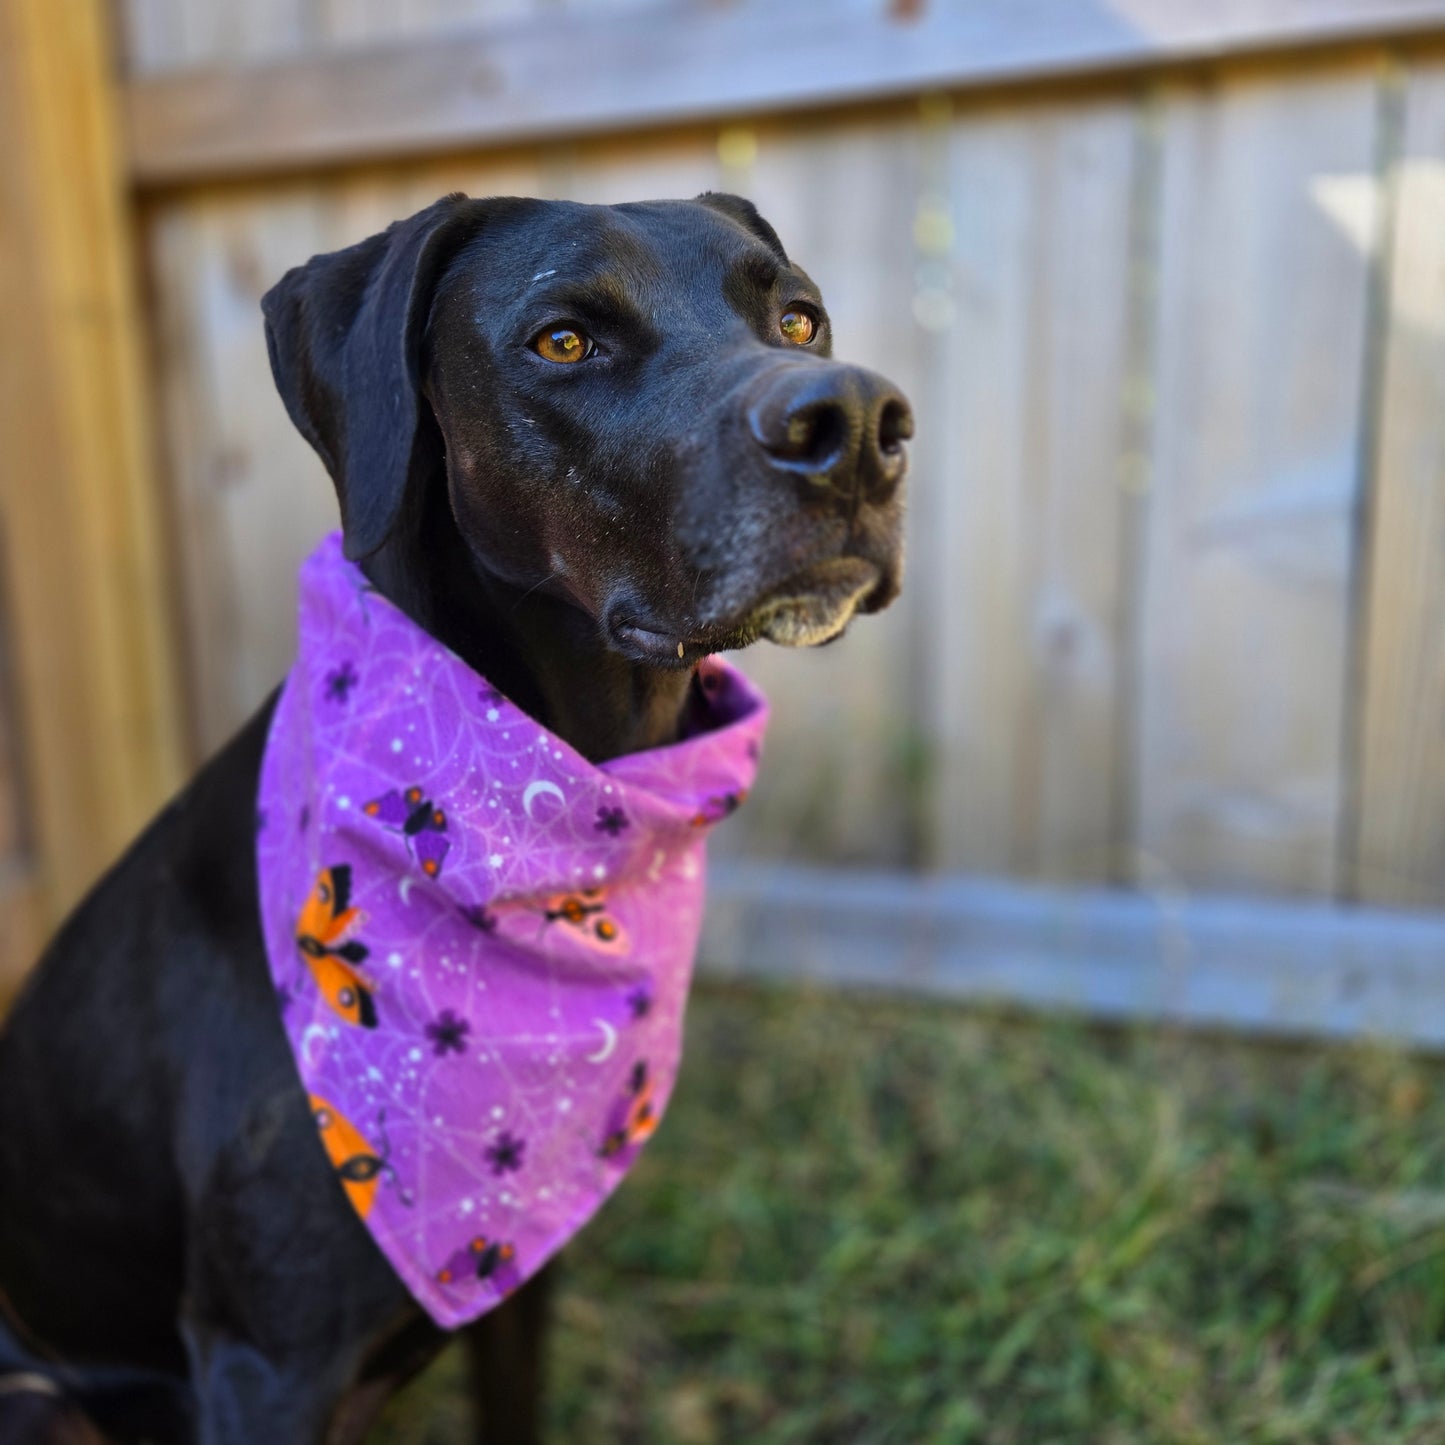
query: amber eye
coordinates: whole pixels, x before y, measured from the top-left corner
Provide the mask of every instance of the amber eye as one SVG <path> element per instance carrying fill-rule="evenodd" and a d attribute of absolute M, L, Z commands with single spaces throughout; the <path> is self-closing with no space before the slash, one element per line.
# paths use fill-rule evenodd
<path fill-rule="evenodd" d="M 816 322 L 813 316 L 807 312 L 799 309 L 791 309 L 782 315 L 779 322 L 780 333 L 787 342 L 797 345 L 806 345 L 813 339 L 816 329 Z"/>
<path fill-rule="evenodd" d="M 595 348 L 591 340 L 578 331 L 564 327 L 542 331 L 532 341 L 532 348 L 541 356 L 551 362 L 566 364 L 578 362 L 591 355 Z"/>

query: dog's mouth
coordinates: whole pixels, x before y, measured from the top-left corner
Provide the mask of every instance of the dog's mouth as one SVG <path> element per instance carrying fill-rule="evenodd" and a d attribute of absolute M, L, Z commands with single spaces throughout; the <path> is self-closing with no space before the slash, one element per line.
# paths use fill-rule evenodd
<path fill-rule="evenodd" d="M 716 648 L 707 646 L 697 638 L 683 638 L 663 630 L 628 621 L 612 621 L 607 628 L 612 647 L 630 660 L 664 668 L 684 668 Z"/>
<path fill-rule="evenodd" d="M 838 636 L 881 582 L 879 568 L 865 559 L 851 556 L 832 559 L 809 568 L 786 580 L 752 612 L 750 623 L 758 635 L 785 647 L 816 646 Z"/>
<path fill-rule="evenodd" d="M 666 668 L 686 668 L 713 652 L 742 648 L 763 637 L 788 648 L 819 645 L 839 635 L 859 610 L 878 610 L 893 594 L 878 565 L 858 556 L 844 556 L 817 563 L 772 586 L 734 621 L 681 632 L 625 614 L 609 619 L 606 629 L 614 648 L 632 660 Z"/>

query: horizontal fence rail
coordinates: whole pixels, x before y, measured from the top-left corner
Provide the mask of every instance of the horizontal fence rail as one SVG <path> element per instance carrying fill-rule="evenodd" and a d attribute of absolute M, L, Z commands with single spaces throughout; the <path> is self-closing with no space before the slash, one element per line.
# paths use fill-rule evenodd
<path fill-rule="evenodd" d="M 730 865 L 713 869 L 701 958 L 708 976 L 807 983 L 1035 1008 L 1072 1009 L 1089 1018 L 1231 1029 L 1269 1035 L 1336 1038 L 1377 1036 L 1433 1049 L 1445 1048 L 1445 917 L 1371 908 L 1030 885 L 1000 880 L 941 878 L 783 866 Z"/>
<path fill-rule="evenodd" d="M 469 148 L 900 97 L 933 88 L 963 89 L 1127 70 L 1297 48 L 1445 33 L 1445 0 L 982 0 L 960 5 L 854 0 L 827 10 L 799 4 L 666 9 L 531 19 L 376 47 L 334 51 L 277 63 L 193 68 L 136 79 L 125 87 L 130 175 L 140 185 L 172 184 L 407 157 Z"/>

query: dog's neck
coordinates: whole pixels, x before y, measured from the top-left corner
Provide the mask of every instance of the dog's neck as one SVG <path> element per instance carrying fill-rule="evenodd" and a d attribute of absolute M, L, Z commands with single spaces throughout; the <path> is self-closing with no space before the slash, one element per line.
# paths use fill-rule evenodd
<path fill-rule="evenodd" d="M 361 566 L 378 591 L 524 710 L 593 762 L 676 741 L 693 694 L 691 672 L 658 669 L 627 661 L 605 646 L 595 621 L 564 600 L 512 586 L 480 566 L 461 537 L 445 502 L 401 521 L 392 537 Z"/>

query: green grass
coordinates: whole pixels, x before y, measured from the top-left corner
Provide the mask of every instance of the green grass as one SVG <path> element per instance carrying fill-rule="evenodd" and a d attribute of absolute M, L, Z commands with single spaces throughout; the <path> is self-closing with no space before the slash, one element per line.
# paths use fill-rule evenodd
<path fill-rule="evenodd" d="M 979 1442 L 988 1445 L 1304 1442 L 1437 1445 L 1445 1430 L 1445 1069 L 1379 1048 L 1287 1049 L 1150 1032 L 1121 1033 L 870 999 L 704 989 L 693 1003 L 686 1069 L 666 1123 L 621 1191 L 566 1255 L 551 1361 L 550 1440 L 573 1443 Z M 466 1439 L 460 1359 L 450 1355 L 392 1405 L 375 1445 L 446 1445 Z"/>

